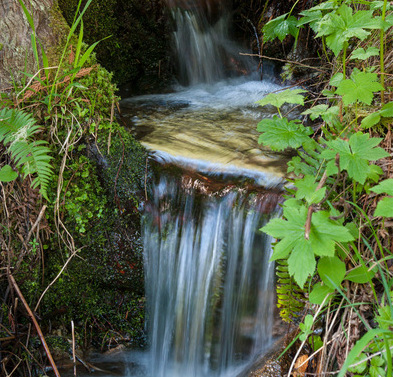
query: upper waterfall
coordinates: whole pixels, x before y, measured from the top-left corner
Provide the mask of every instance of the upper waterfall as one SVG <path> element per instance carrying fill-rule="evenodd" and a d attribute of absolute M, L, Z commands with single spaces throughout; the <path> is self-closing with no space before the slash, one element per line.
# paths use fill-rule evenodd
<path fill-rule="evenodd" d="M 252 69 L 251 59 L 238 55 L 242 48 L 230 39 L 229 28 L 231 17 L 229 1 L 223 0 L 200 0 L 196 1 L 184 0 L 167 0 L 175 23 L 174 40 L 174 47 L 178 60 L 180 76 L 180 83 L 188 85 L 193 85 L 199 83 L 213 83 L 227 77 L 249 74 Z"/>

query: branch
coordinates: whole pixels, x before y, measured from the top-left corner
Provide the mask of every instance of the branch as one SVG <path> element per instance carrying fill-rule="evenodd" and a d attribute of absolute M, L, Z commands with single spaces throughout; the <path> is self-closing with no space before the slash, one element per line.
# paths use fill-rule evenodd
<path fill-rule="evenodd" d="M 14 278 L 10 273 L 9 275 L 9 279 L 12 285 L 25 307 L 29 316 L 31 319 L 35 327 L 42 344 L 48 357 L 50 363 L 52 367 L 54 373 L 56 377 L 61 377 L 58 371 L 55 363 L 52 356 L 41 329 L 33 313 L 27 303 Z"/>

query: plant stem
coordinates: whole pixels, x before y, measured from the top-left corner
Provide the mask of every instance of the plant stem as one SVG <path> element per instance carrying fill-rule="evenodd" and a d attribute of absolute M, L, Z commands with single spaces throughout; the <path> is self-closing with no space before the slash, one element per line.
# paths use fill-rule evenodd
<path fill-rule="evenodd" d="M 346 58 L 347 54 L 348 42 L 346 42 L 344 43 L 343 52 L 343 79 L 346 79 Z"/>
<path fill-rule="evenodd" d="M 380 62 L 381 80 L 381 84 L 383 88 L 380 93 L 381 97 L 381 104 L 383 105 L 385 102 L 384 96 L 385 86 L 385 77 L 384 72 L 385 74 L 384 63 L 384 23 L 386 16 L 387 0 L 384 0 L 384 2 L 382 12 L 382 26 L 380 32 Z"/>

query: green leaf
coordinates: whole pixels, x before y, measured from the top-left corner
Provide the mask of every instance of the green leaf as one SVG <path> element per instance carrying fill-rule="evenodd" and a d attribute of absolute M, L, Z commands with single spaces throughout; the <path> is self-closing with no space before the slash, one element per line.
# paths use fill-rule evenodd
<path fill-rule="evenodd" d="M 342 72 L 339 72 L 332 76 L 332 77 L 329 82 L 330 85 L 336 87 L 338 87 L 341 82 L 343 81 L 344 77 Z"/>
<path fill-rule="evenodd" d="M 336 93 L 343 96 L 343 102 L 346 106 L 353 103 L 357 102 L 361 102 L 370 105 L 374 97 L 373 92 L 379 91 L 383 89 L 382 85 L 378 81 L 377 83 L 378 78 L 376 73 L 371 73 L 356 71 L 354 71 L 351 76 L 351 79 L 347 79 L 342 81 L 338 86 Z"/>
<path fill-rule="evenodd" d="M 0 170 L 0 181 L 3 182 L 9 182 L 15 180 L 18 176 L 18 172 L 14 171 L 10 165 L 4 165 Z"/>
<path fill-rule="evenodd" d="M 320 277 L 323 282 L 329 287 L 333 289 L 340 286 L 344 278 L 346 271 L 345 263 L 341 261 L 338 257 L 334 256 L 335 257 L 324 257 L 319 260 L 317 269 Z"/>
<path fill-rule="evenodd" d="M 370 177 L 376 172 L 372 169 L 371 169 L 368 162 L 378 160 L 389 155 L 385 150 L 376 146 L 380 143 L 381 139 L 379 138 L 369 138 L 369 135 L 359 132 L 352 135 L 348 141 L 341 139 L 337 139 L 326 143 L 331 149 L 323 151 L 321 155 L 328 160 L 335 160 L 337 152 L 339 153 L 340 159 L 340 168 L 347 171 L 350 177 L 362 184 L 364 184 L 365 180 Z"/>
<path fill-rule="evenodd" d="M 301 89 L 294 89 L 292 90 L 289 89 L 275 93 L 271 93 L 266 96 L 261 100 L 256 102 L 258 105 L 264 106 L 269 104 L 279 108 L 285 103 L 294 104 L 304 105 L 304 97 L 301 93 L 305 93 L 308 91 Z"/>
<path fill-rule="evenodd" d="M 322 285 L 322 283 L 317 283 L 319 284 L 315 285 L 309 296 L 309 301 L 313 304 L 321 305 L 325 299 L 327 295 L 328 295 L 334 292 L 334 289 L 326 285 Z"/>
<path fill-rule="evenodd" d="M 377 185 L 371 188 L 370 190 L 378 194 L 382 194 L 384 193 L 393 196 L 393 179 L 385 179 Z"/>
<path fill-rule="evenodd" d="M 288 13 L 287 13 L 273 19 L 267 23 L 265 25 L 263 28 L 264 40 L 269 41 L 275 39 L 276 37 L 282 42 L 287 35 L 291 35 L 296 38 L 297 38 L 299 31 L 297 24 L 297 19 L 293 16 L 287 17 Z"/>
<path fill-rule="evenodd" d="M 367 29 L 376 29 L 380 28 L 380 21 L 373 19 L 373 11 L 368 11 L 364 10 L 353 13 L 352 9 L 344 3 L 340 6 L 336 12 L 331 12 L 323 17 L 318 24 L 318 32 L 317 37 L 325 36 L 327 45 L 334 53 L 337 56 L 344 47 L 344 46 L 353 36 L 363 41 L 370 33 Z"/>
<path fill-rule="evenodd" d="M 359 364 L 349 368 L 348 371 L 352 373 L 357 373 L 362 374 L 365 372 L 368 365 L 367 359 L 367 355 L 366 355 L 363 353 L 362 353 L 354 359 L 354 364 Z"/>
<path fill-rule="evenodd" d="M 375 47 L 372 46 L 365 51 L 363 48 L 359 48 L 353 51 L 351 55 L 350 59 L 354 59 L 365 60 L 372 56 L 378 56 L 379 54 L 379 50 Z"/>
<path fill-rule="evenodd" d="M 387 330 L 391 327 L 393 326 L 393 320 L 392 313 L 391 309 L 389 305 L 385 305 L 387 306 L 380 306 L 378 309 L 379 314 L 375 317 L 377 322 L 378 322 L 380 328 Z"/>
<path fill-rule="evenodd" d="M 370 128 L 376 124 L 377 124 L 380 122 L 381 116 L 379 111 L 372 113 L 362 119 L 361 123 L 362 127 L 366 129 Z"/>
<path fill-rule="evenodd" d="M 337 377 L 344 377 L 350 365 L 354 364 L 355 360 L 361 352 L 368 344 L 371 341 L 377 336 L 388 335 L 392 333 L 388 330 L 383 330 L 378 328 L 376 329 L 372 329 L 367 331 L 365 335 L 360 339 L 356 343 L 352 348 L 347 357 Z"/>
<path fill-rule="evenodd" d="M 309 9 L 311 10 L 306 10 L 301 12 L 300 15 L 304 16 L 297 22 L 297 27 L 302 26 L 306 24 L 309 24 L 311 28 L 312 28 L 314 32 L 317 32 L 318 24 L 318 23 L 322 18 L 323 14 L 322 14 L 321 10 L 313 10 Z"/>
<path fill-rule="evenodd" d="M 295 185 L 297 188 L 296 195 L 296 199 L 305 199 L 309 205 L 315 203 L 319 203 L 323 199 L 325 195 L 326 189 L 325 187 L 317 190 L 318 183 L 314 182 L 314 177 L 310 175 L 306 175 L 303 179 L 296 181 Z"/>
<path fill-rule="evenodd" d="M 374 215 L 376 217 L 393 217 L 393 198 L 387 197 L 379 201 L 375 210 Z"/>
<path fill-rule="evenodd" d="M 289 121 L 285 118 L 280 118 L 274 115 L 273 119 L 264 119 L 257 125 L 257 130 L 263 134 L 258 138 L 258 143 L 268 146 L 273 150 L 283 150 L 287 148 L 298 148 L 310 138 L 307 136 L 314 132 L 308 127 L 304 127 L 299 121 Z"/>
<path fill-rule="evenodd" d="M 375 271 L 371 270 L 370 272 L 367 267 L 366 267 L 362 265 L 355 268 L 348 272 L 348 273 L 345 277 L 345 279 L 356 283 L 363 284 L 369 282 L 375 275 Z"/>
<path fill-rule="evenodd" d="M 314 273 L 316 264 L 315 255 L 322 256 L 334 256 L 336 242 L 347 242 L 355 239 L 346 228 L 335 221 L 329 220 L 330 212 L 326 211 L 320 211 L 312 215 L 309 239 L 305 238 L 305 226 L 307 218 L 307 208 L 295 199 L 288 199 L 283 206 L 283 217 L 287 220 L 281 219 L 274 219 L 260 230 L 276 238 L 281 239 L 274 247 L 273 254 L 270 260 L 274 260 L 288 257 L 288 269 L 290 274 L 301 288 L 306 281 L 308 276 Z"/>
<path fill-rule="evenodd" d="M 320 115 L 326 112 L 329 107 L 330 106 L 323 104 L 319 104 L 321 105 L 313 106 L 312 108 L 305 110 L 307 111 L 302 112 L 303 115 L 310 115 L 310 119 L 313 120 L 317 119 Z"/>
<path fill-rule="evenodd" d="M 302 333 L 299 337 L 300 340 L 303 341 L 307 338 L 311 331 L 313 324 L 313 319 L 312 315 L 308 314 L 307 314 L 304 320 L 304 323 L 300 323 L 299 326 L 299 327 L 302 332 Z"/>

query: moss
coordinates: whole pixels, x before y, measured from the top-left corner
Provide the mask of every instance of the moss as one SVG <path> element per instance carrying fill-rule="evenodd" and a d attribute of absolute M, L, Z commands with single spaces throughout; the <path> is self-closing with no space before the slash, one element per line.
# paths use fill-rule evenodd
<path fill-rule="evenodd" d="M 91 3 L 84 17 L 84 27 L 85 41 L 89 44 L 100 41 L 96 48 L 98 61 L 109 70 L 114 72 L 114 80 L 120 84 L 132 82 L 139 87 L 143 79 L 148 77 L 151 85 L 160 86 L 164 78 L 163 74 L 166 70 L 168 59 L 168 31 L 163 8 L 160 2 L 137 0 L 98 0 Z M 59 0 L 59 5 L 68 23 L 72 23 L 77 6 L 79 0 Z"/>

